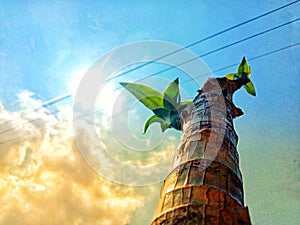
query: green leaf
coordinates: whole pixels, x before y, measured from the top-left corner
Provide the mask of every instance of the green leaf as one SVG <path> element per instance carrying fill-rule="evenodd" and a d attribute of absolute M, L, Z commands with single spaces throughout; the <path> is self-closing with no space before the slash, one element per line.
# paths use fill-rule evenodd
<path fill-rule="evenodd" d="M 171 82 L 165 90 L 163 94 L 164 94 L 163 99 L 163 103 L 164 107 L 170 110 L 174 110 L 177 106 L 180 100 L 179 85 L 179 79 L 177 78 L 172 82 Z"/>
<path fill-rule="evenodd" d="M 120 83 L 124 88 L 132 94 L 144 105 L 149 109 L 151 110 L 164 107 L 163 106 L 163 94 L 156 90 L 151 88 L 151 87 L 145 85 L 134 83 L 126 83 L 122 82 L 124 83 Z"/>
<path fill-rule="evenodd" d="M 179 80 L 177 77 L 173 82 L 172 81 L 164 91 L 164 95 L 166 95 L 172 100 L 175 102 L 177 102 L 179 94 Z"/>
<path fill-rule="evenodd" d="M 251 73 L 251 71 L 250 66 L 249 66 L 247 61 L 245 57 L 243 57 L 242 61 L 239 66 L 238 69 L 238 75 L 240 79 L 241 77 L 245 76 L 249 77 Z"/>
<path fill-rule="evenodd" d="M 162 132 L 163 132 L 169 128 L 169 125 L 167 123 L 163 122 L 161 123 L 160 124 L 161 128 Z"/>
<path fill-rule="evenodd" d="M 236 80 L 238 77 L 236 73 L 230 73 L 232 74 L 227 74 L 225 77 L 230 80 Z"/>
<path fill-rule="evenodd" d="M 146 133 L 148 129 L 151 124 L 156 122 L 160 123 L 161 128 L 162 132 L 171 127 L 181 131 L 181 123 L 179 115 L 180 109 L 182 109 L 193 104 L 193 101 L 189 100 L 184 101 L 180 103 L 180 99 L 179 82 L 177 77 L 173 82 L 170 83 L 163 93 L 160 92 L 145 85 L 134 83 L 120 83 L 123 87 L 137 98 L 141 103 L 154 112 L 154 115 L 153 115 L 147 119 L 144 125 L 144 133 Z M 172 118 L 172 123 L 170 122 Z"/>
<path fill-rule="evenodd" d="M 170 121 L 170 110 L 169 110 L 165 108 L 160 108 L 152 110 L 154 113 L 156 115 L 166 121 Z"/>
<path fill-rule="evenodd" d="M 249 94 L 254 95 L 252 96 L 256 96 L 256 93 L 255 88 L 252 82 L 253 81 L 250 81 L 244 85 L 243 86 Z"/>
<path fill-rule="evenodd" d="M 147 131 L 147 130 L 151 124 L 156 122 L 160 123 L 161 129 L 163 132 L 168 128 L 164 120 L 156 115 L 155 114 L 153 115 L 147 119 L 147 120 L 144 125 L 144 135 Z"/>
<path fill-rule="evenodd" d="M 170 111 L 172 110 L 176 110 L 178 103 L 175 102 L 166 95 L 164 95 L 163 104 L 165 109 L 166 109 Z"/>
<path fill-rule="evenodd" d="M 181 119 L 177 111 L 171 111 L 170 114 L 170 119 L 171 125 L 169 126 L 175 129 L 180 130 L 182 129 Z"/>
<path fill-rule="evenodd" d="M 247 77 L 249 78 L 251 75 L 251 67 L 249 66 Z"/>

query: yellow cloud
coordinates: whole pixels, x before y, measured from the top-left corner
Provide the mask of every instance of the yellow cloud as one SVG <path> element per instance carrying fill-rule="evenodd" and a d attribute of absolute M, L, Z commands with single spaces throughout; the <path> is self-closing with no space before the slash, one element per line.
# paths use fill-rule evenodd
<path fill-rule="evenodd" d="M 71 124 L 68 120 L 63 123 L 52 115 L 48 115 L 44 109 L 30 114 L 30 119 L 27 113 L 6 111 L 4 107 L 0 107 L 0 144 L 0 225 L 37 225 L 70 224 L 117 225 L 128 224 L 134 211 L 143 204 L 143 196 L 136 193 L 134 189 L 108 182 L 93 171 L 86 163 L 77 149 L 72 133 Z M 30 107 L 40 105 L 27 95 L 23 94 L 29 103 Z"/>

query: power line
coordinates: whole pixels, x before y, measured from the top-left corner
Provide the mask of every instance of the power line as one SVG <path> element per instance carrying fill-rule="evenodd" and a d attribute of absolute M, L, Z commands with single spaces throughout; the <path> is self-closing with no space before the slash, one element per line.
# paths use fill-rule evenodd
<path fill-rule="evenodd" d="M 124 75 L 151 64 L 159 60 L 167 57 L 177 53 L 187 48 L 189 48 L 196 45 L 213 38 L 227 32 L 249 23 L 271 14 L 275 12 L 283 9 L 299 2 L 300 0 L 296 0 L 296 1 L 291 2 L 281 6 L 262 14 L 242 22 L 230 27 L 208 36 L 204 38 L 187 45 L 179 49 L 166 54 L 157 58 L 153 60 L 140 65 L 126 71 L 118 75 L 106 80 L 106 82 L 119 77 L 124 76 Z M 57 103 L 58 102 L 71 97 L 71 95 L 67 93 L 67 94 L 62 95 L 52 99 L 44 103 L 42 106 L 32 110 L 32 111 L 28 112 L 28 114 L 32 112 L 38 111 L 38 110 L 43 108 Z M 200 57 L 203 57 L 224 49 L 252 38 L 254 37 L 249 37 L 222 47 L 208 52 L 199 56 Z M 138 81 L 145 79 L 148 77 L 156 75 L 172 69 L 172 67 L 166 69 L 150 75 L 141 79 L 137 80 Z M 179 66 L 188 63 L 197 59 L 198 57 L 197 58 L 191 59 L 180 64 L 179 64 L 175 66 Z M 268 30 L 266 31 L 256 35 L 257 36 L 261 35 L 264 33 L 272 31 Z M 11 121 L 11 120 L 1 123 L 0 125 L 3 125 Z M 273 30 L 277 29 L 282 26 L 273 28 Z M 288 23 L 286 24 L 281 25 L 283 26 L 288 24 Z"/>
<path fill-rule="evenodd" d="M 298 47 L 296 46 L 300 45 L 300 42 L 297 43 L 288 45 L 265 53 L 252 57 L 248 58 L 248 61 L 252 61 L 268 56 L 285 50 L 294 47 Z M 227 66 L 216 69 L 211 72 L 202 74 L 196 77 L 195 78 L 198 78 L 211 74 L 225 70 L 229 68 L 235 67 L 239 65 L 240 63 L 241 62 L 236 62 L 238 63 L 231 64 Z M 76 120 L 92 114 L 96 112 L 92 111 L 81 115 L 75 118 L 72 119 L 75 120 Z M 187 83 L 194 80 L 195 79 L 193 78 L 189 78 L 189 79 L 182 81 L 181 84 L 186 83 Z M 119 89 L 121 88 L 117 88 L 115 90 Z"/>
<path fill-rule="evenodd" d="M 146 66 L 154 63 L 160 60 L 177 53 L 187 48 L 189 48 L 196 45 L 213 38 L 227 32 L 235 29 L 239 27 L 259 19 L 271 14 L 275 12 L 283 9 L 299 2 L 300 0 L 297 0 L 284 5 L 274 9 L 262 14 L 237 24 L 225 29 L 194 42 L 176 50 L 166 54 L 148 62 L 142 64 L 126 71 L 118 75 L 106 80 L 106 82 L 123 76 L 129 73 L 142 68 Z"/>
<path fill-rule="evenodd" d="M 175 68 L 180 66 L 191 62 L 198 59 L 200 57 L 204 57 L 208 55 L 212 54 L 225 49 L 227 48 L 246 41 L 259 36 L 275 30 L 300 20 L 300 18 L 295 18 L 297 19 L 292 20 L 263 31 L 234 42 L 231 43 L 221 47 L 215 49 L 198 56 L 180 63 L 176 65 L 159 71 L 146 76 L 136 81 L 140 81 L 153 76 L 157 75 Z M 43 104 L 44 107 L 54 104 L 62 100 L 70 97 L 71 95 L 70 94 L 66 94 L 52 99 Z M 15 129 L 15 127 L 11 127 L 13 128 L 10 128 L 0 132 L 0 134 L 2 134 L 14 129 Z M 20 126 L 34 121 L 33 119 L 32 121 L 26 122 Z M 114 89 L 117 90 L 121 88 L 122 87 L 118 87 Z M 188 80 L 187 80 L 182 83 L 188 82 Z M 36 109 L 35 110 L 39 109 L 43 107 L 41 107 Z M 88 115 L 90 114 L 92 113 L 88 113 Z M 225 67 L 228 68 L 228 67 L 229 66 Z M 220 71 L 220 70 L 221 69 L 217 70 Z M 203 76 L 205 75 L 200 75 Z"/>
<path fill-rule="evenodd" d="M 62 101 L 62 100 L 70 98 L 72 95 L 68 93 L 66 94 L 64 94 L 60 96 L 53 98 L 52 99 L 47 101 L 39 108 L 36 110 L 43 108 L 44 108 L 51 105 L 56 104 L 58 102 Z"/>
<path fill-rule="evenodd" d="M 280 48 L 279 48 L 275 50 L 262 54 L 252 57 L 251 57 L 246 60 L 251 61 L 252 61 L 268 56 L 284 50 L 300 45 L 300 42 L 299 42 Z M 204 76 L 207 75 L 222 71 L 227 69 L 230 68 L 238 66 L 241 63 L 239 62 L 214 70 L 211 72 L 199 75 L 193 78 L 199 78 Z M 181 84 L 186 83 L 187 83 L 193 80 L 194 79 L 188 79 L 183 81 L 182 80 Z"/>
<path fill-rule="evenodd" d="M 292 44 L 291 44 L 287 46 L 279 48 L 269 52 L 252 57 L 248 58 L 248 61 L 253 61 L 276 53 L 290 48 L 295 47 L 299 45 L 300 45 L 300 42 Z M 237 66 L 241 63 L 239 62 L 214 70 L 211 72 L 202 74 L 196 77 L 187 79 L 180 83 L 182 84 L 187 83 L 194 80 L 196 78 L 204 77 L 204 76 L 218 72 L 219 72 L 232 67 Z M 162 70 L 156 73 L 155 74 L 155 75 L 161 73 L 161 72 L 165 72 L 165 70 Z M 136 81 L 141 81 L 141 80 L 145 79 L 150 76 L 150 75 L 148 76 L 143 78 Z M 171 67 L 167 69 L 172 69 L 175 67 Z M 89 115 L 93 113 L 89 113 L 85 115 Z M 115 90 L 122 88 L 120 87 L 121 88 L 116 88 Z M 82 117 L 82 116 L 83 115 L 79 116 Z M 152 73 L 151 76 L 153 75 Z"/>
<path fill-rule="evenodd" d="M 6 133 L 19 127 L 22 127 L 24 125 L 35 122 L 39 120 L 42 120 L 42 118 L 34 118 L 36 119 L 32 119 L 27 121 L 23 123 L 18 125 L 18 126 L 11 127 L 6 129 L 7 130 L 0 131 L 0 135 L 4 133 Z M 62 110 L 56 110 L 54 111 L 49 113 L 48 115 L 54 115 L 61 111 Z"/>
<path fill-rule="evenodd" d="M 149 75 L 136 81 L 140 81 L 167 71 L 179 66 L 186 64 L 195 60 L 199 58 L 200 57 L 204 57 L 232 46 L 243 42 L 264 34 L 275 30 L 292 23 L 296 22 L 300 20 L 300 18 L 298 18 L 282 24 L 247 37 L 237 41 L 231 43 L 216 49 L 210 51 L 176 65 Z M 32 112 L 36 111 L 40 109 L 51 105 L 63 100 L 71 97 L 71 95 L 67 93 L 67 94 L 62 95 L 52 99 L 46 102 L 40 107 L 28 112 L 28 114 Z M 300 0 L 293 2 L 286 5 L 278 8 L 269 12 L 263 14 L 250 20 L 244 22 L 239 24 L 244 24 L 249 22 L 255 20 L 255 18 L 260 18 L 271 13 L 288 6 L 292 4 L 294 4 Z M 180 49 L 175 52 L 170 53 L 164 56 L 159 57 L 158 59 L 161 59 L 180 51 L 185 48 L 185 47 L 180 50 Z M 131 71 L 135 70 L 150 64 L 149 62 L 144 64 L 134 68 L 129 71 Z M 13 127 L 11 128 L 10 128 L 0 132 L 0 134 L 1 134 L 14 129 L 14 127 Z M 198 41 L 191 44 L 187 45 L 187 47 L 191 47 L 197 43 L 199 43 L 203 41 Z M 112 78 L 120 77 L 120 75 L 124 75 L 124 74 L 128 73 L 129 70 L 122 73 L 117 76 L 116 76 Z M 237 27 L 239 25 L 236 25 L 232 27 L 227 29 L 228 30 L 233 29 L 233 27 Z M 7 121 L 6 121 L 0 125 L 3 125 L 11 121 L 11 120 Z M 220 33 L 218 34 L 224 33 L 226 29 L 217 33 Z M 216 36 L 217 34 L 209 36 L 209 37 Z M 120 88 L 121 87 L 114 89 L 116 90 Z M 28 121 L 31 122 L 35 121 L 34 120 L 30 121 Z M 153 61 L 149 61 L 152 63 L 153 63 Z M 25 124 L 28 123 L 28 122 L 23 123 Z M 204 39 L 207 40 L 208 38 Z"/>
<path fill-rule="evenodd" d="M 0 145 L 11 142 L 14 142 L 20 139 L 28 136 L 32 136 L 34 134 L 30 133 L 28 133 L 15 137 L 13 137 L 9 139 L 5 140 L 1 142 L 0 141 Z M 9 129 L 5 132 L 1 132 L 4 133 L 5 133 L 9 131 L 22 126 L 23 125 L 28 124 L 39 120 L 42 118 L 37 118 L 32 120 L 25 122 L 27 123 L 22 124 L 19 126 L 13 127 Z M 41 131 L 46 130 L 48 128 L 52 127 L 66 123 L 67 122 L 62 122 L 64 123 L 56 123 L 47 127 L 39 128 L 37 128 Z M 50 115 L 53 115 L 63 110 L 64 109 L 59 109 L 61 110 L 57 110 L 53 112 L 52 111 Z"/>
<path fill-rule="evenodd" d="M 61 95 L 53 98 L 45 102 L 45 103 L 38 107 L 26 113 L 26 115 L 39 110 L 47 107 L 63 100 L 70 98 L 72 95 L 68 93 Z M 12 120 L 8 120 L 0 124 L 0 126 L 2 126 L 9 122 L 14 121 Z"/>
<path fill-rule="evenodd" d="M 299 46 L 300 44 L 300 42 L 292 44 L 282 47 L 268 52 L 252 57 L 248 58 L 248 61 L 252 61 L 265 57 L 269 56 L 282 51 L 286 50 L 290 48 Z M 194 78 L 204 77 L 202 76 L 208 75 L 212 73 L 219 72 L 232 67 L 239 65 L 239 63 L 235 63 L 230 65 L 211 71 L 213 72 L 209 73 L 202 74 Z M 26 134 L 19 136 L 0 142 L 0 145 L 11 142 L 14 142 L 20 139 L 28 136 L 32 136 L 34 134 Z M 76 120 L 84 117 L 88 115 L 90 115 L 95 112 L 94 111 L 92 112 L 81 115 L 76 118 L 72 119 L 75 120 Z M 180 83 L 185 83 L 189 82 L 193 80 L 194 79 L 190 78 Z M 40 130 L 40 131 L 44 130 L 49 127 L 45 127 L 41 129 Z M 54 124 L 50 126 L 51 127 L 57 126 L 58 124 Z M 59 124 L 60 125 L 65 123 L 67 122 L 65 122 Z M 52 113 L 56 113 L 58 112 L 54 112 Z"/>
<path fill-rule="evenodd" d="M 23 138 L 29 136 L 29 137 L 35 135 L 31 133 L 27 133 L 16 137 L 13 137 L 9 139 L 5 140 L 1 142 L 0 141 L 0 145 L 7 144 L 5 143 L 13 142 L 11 143 L 18 141 L 18 140 Z M 65 123 L 67 122 L 62 122 L 64 123 L 57 123 L 47 127 L 40 128 L 39 131 L 43 131 L 51 127 L 53 127 L 64 124 Z"/>
<path fill-rule="evenodd" d="M 300 20 L 300 18 L 296 18 L 296 19 L 290 21 L 263 31 L 247 37 L 218 48 L 210 51 L 198 56 L 185 61 L 178 64 L 159 71 L 146 76 L 137 80 L 138 81 L 140 81 L 148 78 L 165 72 L 171 70 L 175 68 L 191 62 L 196 60 L 200 58 L 200 57 L 204 57 L 212 54 L 225 49 L 232 46 L 236 45 L 251 39 L 262 35 L 280 28 L 290 24 L 296 22 Z M 120 86 L 119 88 L 115 88 L 117 89 L 121 88 Z"/>

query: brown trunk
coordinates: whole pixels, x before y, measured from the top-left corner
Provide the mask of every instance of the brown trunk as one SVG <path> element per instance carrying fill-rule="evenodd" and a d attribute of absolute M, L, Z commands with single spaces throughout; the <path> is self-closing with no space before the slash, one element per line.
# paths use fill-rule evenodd
<path fill-rule="evenodd" d="M 234 130 L 233 123 L 233 118 L 243 114 L 243 112 L 232 103 L 232 94 L 243 85 L 243 82 L 231 81 L 225 78 L 219 78 L 217 79 L 209 79 L 205 84 L 194 101 L 194 107 L 185 110 L 182 114 L 184 120 L 182 137 L 174 159 L 173 171 L 166 178 L 162 186 L 159 202 L 158 202 L 152 225 L 169 225 L 173 224 L 180 225 L 202 225 L 226 225 L 251 224 L 248 209 L 244 204 L 242 176 L 239 167 L 239 157 L 236 149 L 238 137 Z"/>

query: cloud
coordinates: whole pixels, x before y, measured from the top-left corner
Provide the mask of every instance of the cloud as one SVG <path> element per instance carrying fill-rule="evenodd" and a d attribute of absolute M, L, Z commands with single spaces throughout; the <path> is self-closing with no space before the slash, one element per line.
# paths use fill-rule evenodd
<path fill-rule="evenodd" d="M 144 197 L 132 188 L 111 183 L 101 177 L 89 167 L 77 149 L 73 135 L 71 123 L 71 109 L 67 107 L 55 116 L 49 113 L 47 109 L 31 110 L 41 105 L 40 101 L 34 99 L 32 94 L 25 92 L 19 95 L 21 109 L 17 111 L 9 111 L 0 104 L 0 201 L 0 225 L 8 225 L 29 224 L 33 225 L 48 224 L 83 224 L 116 225 L 128 224 L 133 214 L 137 208 L 143 206 Z"/>

